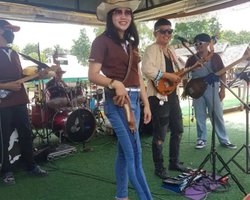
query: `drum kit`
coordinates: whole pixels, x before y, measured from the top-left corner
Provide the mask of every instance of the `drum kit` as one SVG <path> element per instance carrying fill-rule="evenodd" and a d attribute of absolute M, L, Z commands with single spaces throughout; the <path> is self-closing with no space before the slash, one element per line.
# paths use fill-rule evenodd
<path fill-rule="evenodd" d="M 75 143 L 82 143 L 87 141 L 91 139 L 95 132 L 98 124 L 97 116 L 93 114 L 93 110 L 90 107 L 90 103 L 94 97 L 97 93 L 91 92 L 89 96 L 87 91 L 84 91 L 83 87 L 81 83 L 77 82 L 75 87 L 71 87 L 53 86 L 46 89 L 42 92 L 38 84 L 38 86 L 34 98 L 35 101 L 31 108 L 31 123 L 36 132 L 40 137 L 44 137 L 45 134 L 39 134 L 39 131 L 45 129 L 49 130 L 62 140 L 68 140 Z"/>

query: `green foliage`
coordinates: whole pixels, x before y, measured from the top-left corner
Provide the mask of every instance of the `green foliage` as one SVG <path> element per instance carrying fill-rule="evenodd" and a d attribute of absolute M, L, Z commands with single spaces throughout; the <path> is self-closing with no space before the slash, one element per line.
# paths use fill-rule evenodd
<path fill-rule="evenodd" d="M 230 30 L 225 30 L 227 31 L 223 31 L 220 35 L 220 37 L 218 41 L 219 42 L 229 42 L 230 45 L 234 45 L 245 44 L 250 43 L 250 32 L 248 31 L 241 31 L 238 33 L 235 32 Z"/>
<path fill-rule="evenodd" d="M 73 40 L 74 44 L 72 47 L 71 52 L 71 54 L 76 56 L 78 60 L 78 62 L 82 64 L 83 65 L 88 65 L 88 60 L 90 52 L 91 46 L 90 41 L 88 37 L 85 29 L 81 29 L 80 31 L 80 35 L 78 39 L 77 40 Z"/>
<path fill-rule="evenodd" d="M 99 26 L 94 28 L 94 32 L 96 36 L 96 37 L 100 35 L 105 31 L 106 27 L 104 26 Z"/>
<path fill-rule="evenodd" d="M 217 31 L 217 29 L 221 27 L 221 26 L 216 18 L 213 18 L 205 20 L 192 22 L 184 23 L 178 23 L 175 25 L 175 29 L 173 33 L 174 36 L 176 34 L 182 37 L 186 38 L 191 42 L 193 42 L 194 37 L 198 34 L 202 33 L 206 33 L 211 36 L 214 35 L 216 35 Z M 182 43 L 178 40 L 172 40 L 170 44 L 171 45 L 177 45 Z"/>
<path fill-rule="evenodd" d="M 139 52 L 141 57 L 142 57 L 145 50 L 147 46 L 153 43 L 155 39 L 153 34 L 153 30 L 152 30 L 148 27 L 146 22 L 136 22 L 136 26 L 138 31 L 140 41 L 139 48 Z"/>
<path fill-rule="evenodd" d="M 12 45 L 12 49 L 18 52 L 20 52 L 20 49 L 17 45 L 13 44 Z"/>
<path fill-rule="evenodd" d="M 62 48 L 59 44 L 56 44 L 55 47 L 57 48 L 58 52 L 58 54 L 69 54 L 70 52 L 70 50 Z M 53 50 L 52 56 L 54 54 L 55 48 L 51 49 Z"/>
<path fill-rule="evenodd" d="M 56 50 L 49 47 L 47 48 L 42 51 L 45 55 L 46 58 L 49 56 L 54 54 L 55 51 Z"/>
<path fill-rule="evenodd" d="M 38 51 L 38 45 L 37 44 L 29 43 L 23 48 L 22 52 L 23 54 L 28 55 L 34 52 L 37 53 Z"/>
<path fill-rule="evenodd" d="M 30 56 L 30 57 L 39 61 L 39 58 L 37 53 L 35 52 L 30 53 L 28 56 Z M 47 62 L 45 56 L 45 54 L 43 53 L 40 54 L 41 62 Z"/>
<path fill-rule="evenodd" d="M 208 35 L 212 36 L 216 35 L 218 28 L 219 30 L 223 27 L 222 26 L 215 17 L 214 18 L 208 19 L 200 21 L 184 23 L 177 23 L 173 34 L 174 35 L 176 34 L 187 39 L 192 42 L 194 38 L 197 34 L 203 33 L 207 33 Z M 223 31 L 220 31 L 218 42 L 227 42 L 231 45 L 236 45 L 250 43 L 250 32 L 246 31 L 241 31 L 237 33 L 231 30 L 227 30 Z M 172 40 L 170 44 L 171 45 L 178 45 L 182 43 L 178 40 Z"/>

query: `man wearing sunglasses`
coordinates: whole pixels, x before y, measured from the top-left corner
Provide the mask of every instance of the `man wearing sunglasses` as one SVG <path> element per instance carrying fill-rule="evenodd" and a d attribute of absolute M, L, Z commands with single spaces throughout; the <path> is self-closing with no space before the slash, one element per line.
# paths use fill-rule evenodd
<path fill-rule="evenodd" d="M 149 100 L 152 115 L 153 131 L 152 150 L 155 169 L 155 174 L 162 179 L 170 178 L 164 166 L 163 152 L 163 144 L 169 126 L 170 131 L 171 131 L 169 147 L 169 170 L 174 170 L 184 172 L 188 172 L 192 169 L 183 166 L 179 161 L 179 152 L 181 139 L 183 131 L 182 115 L 179 103 L 178 92 L 177 94 L 178 89 L 174 90 L 170 95 L 163 95 L 159 93 L 155 87 L 155 84 L 162 78 L 168 79 L 172 82 L 176 82 L 180 80 L 180 77 L 173 73 L 179 71 L 179 64 L 175 52 L 168 48 L 167 46 L 171 40 L 173 31 L 171 27 L 171 23 L 168 19 L 161 18 L 154 24 L 154 35 L 156 39 L 155 43 L 146 48 L 142 61 L 142 71 L 147 80 L 147 93 Z"/>
<path fill-rule="evenodd" d="M 203 95 L 199 98 L 193 100 L 195 112 L 197 131 L 197 138 L 196 149 L 201 149 L 205 147 L 207 143 L 207 131 L 206 126 L 207 108 L 211 122 L 213 122 L 212 117 L 212 111 L 214 111 L 215 122 L 214 127 L 218 138 L 221 145 L 228 148 L 232 149 L 236 149 L 236 146 L 232 144 L 229 140 L 225 127 L 223 117 L 223 110 L 221 102 L 225 97 L 225 86 L 221 84 L 221 87 L 219 91 L 219 85 L 216 81 L 214 85 L 215 92 L 211 85 L 207 85 L 207 87 Z M 210 71 L 213 71 L 215 73 L 224 68 L 224 65 L 221 58 L 218 54 L 214 53 L 210 60 L 206 62 L 205 67 L 200 68 L 196 68 L 191 74 L 191 78 L 199 78 L 204 77 L 210 74 Z M 208 56 L 209 52 L 208 48 L 211 39 L 209 35 L 204 33 L 197 35 L 194 39 L 194 46 L 197 52 L 197 54 L 200 58 L 204 58 Z M 195 56 L 192 56 L 187 60 L 185 68 L 190 67 L 194 65 L 196 61 Z M 224 72 L 220 77 L 223 82 L 226 82 L 226 76 Z M 214 97 L 214 103 L 212 102 Z M 186 84 L 184 81 L 184 85 Z"/>

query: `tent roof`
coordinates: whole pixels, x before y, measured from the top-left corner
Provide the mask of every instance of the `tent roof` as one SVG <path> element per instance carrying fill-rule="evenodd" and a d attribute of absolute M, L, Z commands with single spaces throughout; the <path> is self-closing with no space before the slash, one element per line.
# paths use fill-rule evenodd
<path fill-rule="evenodd" d="M 3 1 L 0 1 L 0 18 L 25 21 L 40 22 L 83 24 L 90 25 L 102 25 L 102 23 L 97 20 L 95 14 L 96 7 L 103 1 L 101 0 L 7 0 Z M 248 2 L 250 0 L 142 0 L 139 9 L 135 13 L 135 20 L 140 21 L 156 20 L 160 17 L 172 18 L 176 18 L 188 16 L 216 10 L 226 8 Z"/>

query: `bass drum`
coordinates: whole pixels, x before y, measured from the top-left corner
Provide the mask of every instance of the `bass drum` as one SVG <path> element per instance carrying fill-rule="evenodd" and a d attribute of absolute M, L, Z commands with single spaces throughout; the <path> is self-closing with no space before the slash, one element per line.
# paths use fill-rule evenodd
<path fill-rule="evenodd" d="M 64 109 L 59 109 L 55 114 L 52 120 L 52 129 L 59 138 L 61 134 L 62 138 L 66 138 L 75 143 L 85 142 L 89 140 L 93 135 L 96 129 L 96 121 L 94 116 L 90 111 L 85 109 L 81 109 L 73 110 L 69 108 L 62 108 Z"/>

